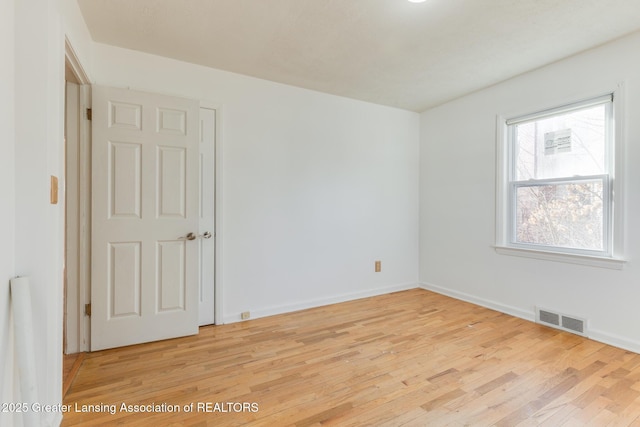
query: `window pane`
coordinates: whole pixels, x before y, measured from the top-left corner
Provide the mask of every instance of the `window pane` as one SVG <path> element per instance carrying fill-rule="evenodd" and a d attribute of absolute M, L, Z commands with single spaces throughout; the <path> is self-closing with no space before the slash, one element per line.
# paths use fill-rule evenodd
<path fill-rule="evenodd" d="M 516 243 L 520 243 L 600 251 L 604 250 L 603 233 L 603 180 L 583 182 L 555 184 L 535 186 L 521 186 L 516 188 Z"/>
<path fill-rule="evenodd" d="M 515 179 L 519 181 L 531 179 L 543 179 L 595 175 L 606 173 L 606 154 L 605 145 L 606 129 L 605 125 L 606 117 L 606 104 L 597 106 L 517 125 L 515 125 L 516 138 L 515 145 Z"/>

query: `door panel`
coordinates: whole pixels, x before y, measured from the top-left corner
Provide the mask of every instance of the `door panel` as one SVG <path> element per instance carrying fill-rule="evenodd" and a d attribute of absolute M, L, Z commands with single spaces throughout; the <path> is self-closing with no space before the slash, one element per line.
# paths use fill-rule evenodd
<path fill-rule="evenodd" d="M 158 206 L 157 218 L 184 218 L 186 210 L 186 150 L 183 148 L 167 147 L 158 147 L 158 190 L 157 194 Z"/>
<path fill-rule="evenodd" d="M 123 243 L 109 243 L 109 251 L 108 270 L 109 276 L 108 291 L 109 316 L 112 318 L 137 316 L 141 315 L 140 305 L 141 287 L 141 279 L 140 275 L 141 267 L 141 242 L 127 242 Z"/>
<path fill-rule="evenodd" d="M 199 255 L 198 240 L 186 240 L 187 233 L 198 233 L 199 209 L 199 106 L 195 101 L 127 90 L 93 86 L 92 195 L 92 291 L 91 350 L 96 350 L 194 334 L 198 331 L 198 303 Z"/>
<path fill-rule="evenodd" d="M 117 142 L 109 142 L 110 154 L 109 158 L 110 164 L 110 192 L 109 197 L 110 211 L 110 218 L 141 218 L 141 178 L 142 174 L 141 161 L 141 144 L 136 144 Z"/>

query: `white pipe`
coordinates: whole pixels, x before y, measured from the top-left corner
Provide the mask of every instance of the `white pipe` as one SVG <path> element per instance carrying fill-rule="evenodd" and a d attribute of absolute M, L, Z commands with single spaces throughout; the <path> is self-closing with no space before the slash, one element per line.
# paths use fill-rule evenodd
<path fill-rule="evenodd" d="M 24 423 L 24 427 L 40 427 L 40 418 L 39 413 L 32 410 L 32 405 L 37 402 L 37 388 L 34 339 L 31 301 L 28 277 L 19 277 L 11 280 L 11 299 L 13 308 L 16 362 L 17 360 L 21 396 L 20 403 L 27 405 L 26 411 L 22 413 Z"/>

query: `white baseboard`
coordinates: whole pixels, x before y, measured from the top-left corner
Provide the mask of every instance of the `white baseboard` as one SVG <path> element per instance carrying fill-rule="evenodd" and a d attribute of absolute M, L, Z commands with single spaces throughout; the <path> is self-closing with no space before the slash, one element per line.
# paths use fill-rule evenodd
<path fill-rule="evenodd" d="M 640 342 L 622 337 L 612 334 L 597 330 L 590 329 L 589 334 L 589 338 L 602 343 L 623 349 L 629 351 L 636 353 L 640 353 Z"/>
<path fill-rule="evenodd" d="M 413 282 L 372 289 L 365 291 L 343 294 L 331 297 L 309 300 L 293 304 L 257 309 L 251 311 L 251 319 L 255 319 L 275 315 L 287 313 L 338 303 L 344 302 L 401 291 L 418 288 L 418 284 Z M 225 324 L 242 321 L 241 317 L 241 313 L 234 313 L 223 318 Z"/>
<path fill-rule="evenodd" d="M 445 288 L 431 284 L 422 282 L 418 285 L 423 289 L 431 291 L 457 299 L 468 302 L 520 318 L 535 322 L 535 311 L 530 312 L 519 308 L 507 305 L 494 301 L 482 298 L 469 294 Z"/>
<path fill-rule="evenodd" d="M 466 293 L 453 290 L 428 283 L 422 282 L 420 283 L 406 283 L 359 292 L 343 294 L 331 297 L 305 301 L 293 304 L 265 308 L 251 311 L 251 319 L 254 319 L 292 312 L 344 302 L 406 290 L 420 288 L 497 311 L 535 323 L 536 319 L 535 311 L 529 311 Z M 590 329 L 588 338 L 612 346 L 636 353 L 640 353 L 640 342 L 598 330 Z M 233 323 L 242 321 L 240 312 L 224 317 L 224 323 Z"/>
<path fill-rule="evenodd" d="M 525 310 L 496 302 L 465 293 L 422 282 L 419 285 L 420 288 L 431 291 L 457 299 L 478 305 L 533 322 L 536 321 L 535 311 L 529 312 Z M 640 342 L 598 330 L 590 329 L 588 333 L 588 338 L 598 342 L 636 353 L 640 353 Z"/>

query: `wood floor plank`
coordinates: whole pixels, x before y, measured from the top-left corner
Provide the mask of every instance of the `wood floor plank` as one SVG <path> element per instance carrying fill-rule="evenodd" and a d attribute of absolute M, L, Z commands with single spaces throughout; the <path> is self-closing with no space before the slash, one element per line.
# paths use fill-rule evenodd
<path fill-rule="evenodd" d="M 229 325 L 205 327 L 195 336 L 87 354 L 63 402 L 71 408 L 64 416 L 62 426 L 126 425 L 131 426 L 358 426 L 367 425 L 402 426 L 479 426 L 640 425 L 640 355 L 609 346 L 420 289 L 416 289 Z M 164 405 L 179 409 L 175 411 L 146 411 Z M 138 405 L 138 411 L 127 411 L 126 406 Z M 82 411 L 82 407 L 95 407 L 98 411 Z"/>

